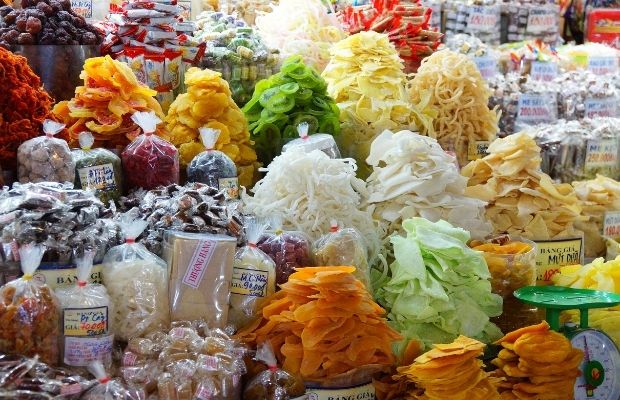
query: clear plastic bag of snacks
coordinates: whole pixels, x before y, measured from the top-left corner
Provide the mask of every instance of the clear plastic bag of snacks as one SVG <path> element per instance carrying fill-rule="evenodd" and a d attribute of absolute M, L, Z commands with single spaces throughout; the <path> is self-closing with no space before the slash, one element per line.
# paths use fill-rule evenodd
<path fill-rule="evenodd" d="M 93 376 L 97 379 L 97 383 L 85 393 L 81 397 L 82 400 L 141 400 L 140 394 L 137 391 L 126 388 L 119 379 L 112 379 L 106 371 L 102 363 L 100 362 L 93 362 L 87 367 Z"/>
<path fill-rule="evenodd" d="M 131 118 L 144 132 L 125 148 L 121 155 L 125 176 L 127 189 L 142 188 L 148 190 L 161 186 L 179 183 L 179 157 L 178 150 L 170 143 L 154 134 L 157 126 L 162 121 L 152 112 L 135 112 Z"/>
<path fill-rule="evenodd" d="M 18 354 L 30 357 L 38 355 L 43 362 L 54 366 L 58 361 L 59 315 L 58 301 L 51 288 L 32 278 L 39 265 L 46 248 L 42 245 L 30 244 L 24 244 L 19 250 L 23 275 L 22 277 L 8 283 L 0 289 L 0 351 L 12 354 Z"/>
<path fill-rule="evenodd" d="M 187 169 L 188 182 L 200 182 L 219 189 L 227 189 L 228 198 L 238 198 L 239 189 L 236 164 L 224 153 L 214 148 L 220 134 L 219 130 L 203 127 L 200 131 L 201 138 L 206 150 L 193 158 Z"/>
<path fill-rule="evenodd" d="M 333 136 L 328 134 L 318 133 L 312 135 L 308 135 L 309 125 L 307 122 L 302 122 L 297 128 L 300 139 L 295 139 L 285 144 L 282 148 L 282 153 L 286 152 L 289 149 L 296 147 L 300 147 L 307 153 L 308 153 L 314 150 L 319 150 L 323 152 L 333 159 L 341 158 L 341 154 Z"/>
<path fill-rule="evenodd" d="M 230 290 L 230 304 L 228 322 L 238 329 L 249 323 L 254 317 L 259 302 L 266 297 L 274 293 L 276 289 L 276 265 L 272 259 L 256 246 L 266 227 L 265 221 L 261 219 L 252 219 L 247 222 L 246 229 L 247 245 L 239 249 L 236 253 L 233 265 L 233 273 Z"/>
<path fill-rule="evenodd" d="M 75 172 L 70 149 L 69 148 L 66 141 L 53 137 L 65 128 L 65 125 L 59 123 L 51 120 L 45 120 L 43 126 L 44 136 L 40 136 L 29 140 L 21 144 L 18 149 L 17 160 L 18 158 L 18 174 L 20 183 L 33 182 L 42 182 L 46 181 L 57 182 L 73 182 Z"/>
<path fill-rule="evenodd" d="M 111 303 L 106 288 L 102 285 L 89 283 L 93 265 L 94 251 L 85 251 L 82 256 L 76 258 L 77 272 L 77 280 L 74 286 L 56 289 L 56 293 L 62 310 L 61 323 L 62 329 L 61 358 L 63 363 L 70 366 L 85 367 L 94 361 L 101 361 L 107 368 L 111 366 L 112 358 L 113 336 L 110 330 L 109 318 L 111 313 Z"/>
<path fill-rule="evenodd" d="M 169 313 L 167 285 L 167 265 L 164 261 L 150 252 L 141 244 L 135 241 L 145 228 L 148 222 L 138 219 L 134 219 L 130 211 L 120 217 L 118 222 L 125 237 L 125 243 L 110 249 L 103 259 L 103 281 L 108 291 L 111 300 L 112 308 L 110 323 L 112 331 L 118 340 L 125 341 L 168 326 L 169 322 Z"/>
<path fill-rule="evenodd" d="M 371 291 L 370 278 L 370 271 L 367 258 L 367 253 L 362 236 L 353 228 L 341 228 L 336 221 L 331 221 L 330 233 L 322 236 L 313 244 L 313 259 L 314 265 L 321 266 L 354 266 L 356 269 L 354 275 Z"/>
<path fill-rule="evenodd" d="M 112 200 L 118 200 L 122 193 L 122 171 L 120 158 L 115 154 L 107 149 L 99 148 L 93 149 L 94 137 L 92 133 L 88 132 L 81 132 L 79 136 L 80 149 L 74 149 L 72 152 L 72 157 L 75 164 L 75 188 L 82 189 L 94 189 L 97 197 L 105 204 Z"/>
<path fill-rule="evenodd" d="M 287 282 L 290 275 L 294 272 L 295 268 L 311 266 L 311 259 L 310 255 L 311 247 L 310 241 L 304 233 L 295 231 L 284 231 L 282 227 L 282 220 L 279 218 L 273 218 L 270 223 L 272 230 L 265 232 L 259 240 L 257 244 L 258 248 L 270 257 L 276 263 L 276 283 L 279 285 Z"/>
<path fill-rule="evenodd" d="M 277 367 L 277 361 L 269 341 L 266 341 L 258 348 L 255 359 L 266 364 L 268 369 L 259 373 L 246 386 L 243 395 L 243 400 L 286 400 L 296 398 L 304 395 L 306 390 L 305 386 L 301 378 L 296 377 Z"/>

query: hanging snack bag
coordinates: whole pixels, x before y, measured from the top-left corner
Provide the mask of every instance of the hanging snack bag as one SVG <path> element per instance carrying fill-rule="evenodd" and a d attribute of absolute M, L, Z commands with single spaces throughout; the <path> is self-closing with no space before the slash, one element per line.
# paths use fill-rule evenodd
<path fill-rule="evenodd" d="M 75 172 L 70 150 L 66 141 L 53 137 L 65 128 L 65 125 L 59 123 L 51 120 L 45 120 L 43 123 L 43 130 L 46 136 L 40 136 L 24 142 L 19 146 L 17 155 L 18 163 L 18 176 L 21 183 L 33 182 L 33 183 L 49 181 L 54 182 L 73 182 Z"/>
<path fill-rule="evenodd" d="M 214 149 L 221 131 L 212 128 L 202 127 L 200 131 L 201 138 L 206 150 L 193 158 L 187 169 L 188 182 L 200 182 L 219 189 L 225 189 L 229 198 L 238 198 L 239 190 L 237 171 L 235 164 L 229 156 L 218 150 Z"/>
<path fill-rule="evenodd" d="M 264 233 L 257 244 L 258 248 L 270 257 L 276 263 L 276 283 L 279 285 L 287 282 L 289 276 L 294 272 L 295 268 L 311 266 L 310 251 L 310 243 L 308 238 L 302 232 L 290 231 L 284 231 L 282 227 L 282 220 L 275 216 L 270 223 L 272 230 Z"/>
<path fill-rule="evenodd" d="M 104 204 L 108 204 L 110 200 L 115 201 L 119 199 L 122 193 L 122 177 L 121 160 L 117 155 L 110 151 L 102 148 L 92 149 L 94 141 L 94 135 L 90 132 L 81 132 L 78 137 L 80 149 L 73 149 L 72 154 L 73 160 L 75 164 L 75 188 L 80 189 L 95 189 L 95 194 Z"/>
<path fill-rule="evenodd" d="M 109 250 L 103 259 L 103 281 L 108 291 L 112 306 L 110 324 L 116 339 L 124 341 L 135 337 L 142 336 L 153 331 L 166 328 L 169 323 L 169 312 L 167 294 L 167 267 L 164 261 L 150 252 L 141 244 L 134 241 L 140 235 L 147 225 L 146 221 L 133 218 L 130 213 L 124 213 L 119 220 L 119 225 L 125 236 L 126 242 Z"/>
<path fill-rule="evenodd" d="M 322 236 L 313 244 L 313 259 L 314 265 L 321 266 L 354 266 L 356 270 L 354 274 L 369 290 L 371 289 L 370 280 L 370 271 L 367 259 L 367 253 L 362 236 L 353 228 L 339 228 L 337 221 L 331 221 L 330 233 Z"/>
<path fill-rule="evenodd" d="M 119 379 L 112 379 L 106 371 L 102 363 L 97 361 L 88 365 L 88 371 L 97 378 L 97 383 L 90 389 L 86 393 L 82 395 L 81 400 L 142 400 L 139 392 L 126 388 Z"/>
<path fill-rule="evenodd" d="M 0 290 L 0 352 L 23 355 L 29 357 L 39 356 L 41 361 L 54 366 L 58 360 L 59 314 L 58 300 L 51 289 L 33 278 L 35 272 L 39 266 L 45 250 L 45 246 L 32 243 L 20 246 L 19 251 L 23 276 L 4 285 Z"/>
<path fill-rule="evenodd" d="M 319 150 L 323 152 L 333 159 L 341 158 L 341 154 L 333 136 L 325 133 L 317 133 L 312 135 L 308 135 L 309 125 L 307 122 L 303 122 L 298 125 L 297 130 L 300 137 L 299 139 L 295 139 L 289 142 L 282 147 L 282 153 L 283 153 L 292 148 L 296 147 L 300 147 L 307 153 L 311 152 L 314 150 Z"/>
<path fill-rule="evenodd" d="M 69 366 L 85 367 L 94 361 L 100 361 L 110 367 L 112 360 L 113 336 L 110 331 L 109 319 L 111 302 L 106 289 L 102 284 L 89 284 L 89 279 L 92 272 L 94 251 L 85 251 L 82 257 L 76 258 L 77 272 L 77 281 L 75 286 L 60 288 L 55 291 L 62 310 L 61 324 L 62 328 L 61 356 L 63 363 Z"/>
<path fill-rule="evenodd" d="M 152 112 L 135 112 L 131 118 L 144 132 L 125 148 L 121 155 L 125 176 L 127 189 L 142 188 L 148 190 L 161 186 L 179 183 L 179 158 L 178 151 L 173 145 L 154 134 L 157 126 L 162 121 Z"/>
<path fill-rule="evenodd" d="M 305 386 L 302 380 L 277 367 L 277 362 L 273 350 L 269 341 L 265 341 L 258 349 L 256 353 L 256 360 L 265 363 L 269 369 L 261 372 L 248 383 L 243 393 L 243 400 L 282 400 L 293 399 L 305 395 Z"/>
<path fill-rule="evenodd" d="M 249 323 L 255 315 L 259 301 L 276 292 L 276 265 L 272 259 L 256 246 L 265 229 L 265 222 L 260 219 L 251 219 L 246 226 L 247 246 L 240 248 L 236 253 L 233 265 L 233 273 L 230 290 L 230 305 L 228 322 L 234 325 L 236 329 L 243 327 Z"/>

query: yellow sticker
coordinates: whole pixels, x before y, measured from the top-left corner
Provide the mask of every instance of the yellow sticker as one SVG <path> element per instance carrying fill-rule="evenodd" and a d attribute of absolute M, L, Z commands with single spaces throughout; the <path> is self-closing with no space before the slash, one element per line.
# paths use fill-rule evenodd
<path fill-rule="evenodd" d="M 226 189 L 226 194 L 229 199 L 237 199 L 239 196 L 239 190 L 238 177 L 232 178 L 220 178 L 218 184 L 219 182 L 219 190 Z"/>
<path fill-rule="evenodd" d="M 545 240 L 534 240 L 537 246 L 536 266 L 537 268 L 537 279 L 539 284 L 549 284 L 553 275 L 559 272 L 560 267 L 570 265 L 583 264 L 583 238 L 565 238 L 567 239 Z"/>
<path fill-rule="evenodd" d="M 74 266 L 56 267 L 49 268 L 43 264 L 34 274 L 33 278 L 38 281 L 47 285 L 53 290 L 61 287 L 65 287 L 75 285 L 77 281 L 77 270 Z M 99 264 L 93 266 L 89 280 L 89 283 L 95 283 L 102 284 L 102 273 L 103 265 Z"/>
<path fill-rule="evenodd" d="M 471 141 L 468 145 L 468 161 L 472 161 L 483 158 L 488 154 L 488 148 L 491 142 L 489 141 Z"/>
<path fill-rule="evenodd" d="M 67 308 L 63 310 L 63 332 L 64 336 L 95 336 L 106 335 L 108 332 L 108 309 L 107 305 L 102 307 L 84 308 Z"/>
<path fill-rule="evenodd" d="M 372 383 L 368 383 L 363 385 L 345 388 L 307 388 L 306 393 L 308 400 L 376 400 L 375 389 Z"/>

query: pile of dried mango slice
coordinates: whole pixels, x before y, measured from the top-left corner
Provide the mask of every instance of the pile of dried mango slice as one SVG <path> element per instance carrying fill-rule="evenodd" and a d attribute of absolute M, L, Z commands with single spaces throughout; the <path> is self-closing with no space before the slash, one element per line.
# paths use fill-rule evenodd
<path fill-rule="evenodd" d="M 220 73 L 206 69 L 190 68 L 185 75 L 185 83 L 187 87 L 187 92 L 178 96 L 170 106 L 166 120 L 168 127 L 168 133 L 162 136 L 179 148 L 181 166 L 188 165 L 195 156 L 206 149 L 200 140 L 199 128 L 206 127 L 221 131 L 214 148 L 223 152 L 231 158 L 237 166 L 240 185 L 249 187 L 254 182 L 258 167 L 257 158 L 251 142 L 246 120 L 242 112 L 232 99 L 228 83 L 222 78 Z"/>
<path fill-rule="evenodd" d="M 397 368 L 398 373 L 395 377 L 396 381 L 414 382 L 418 390 L 401 394 L 398 399 L 451 400 L 499 400 L 500 396 L 492 381 L 482 368 L 483 362 L 478 358 L 482 355 L 485 344 L 463 336 L 459 336 L 455 341 L 449 344 L 435 344 L 433 349 L 419 356 L 412 365 Z"/>
<path fill-rule="evenodd" d="M 385 311 L 374 302 L 362 283 L 354 277 L 355 267 L 310 267 L 300 269 L 289 277 L 289 281 L 281 286 L 281 291 L 268 298 L 262 310 L 262 318 L 241 330 L 237 336 L 254 347 L 269 340 L 283 369 L 290 373 L 299 375 L 307 382 L 324 382 L 335 377 L 369 365 L 390 366 L 396 361 L 390 346 L 401 337 L 388 326 L 384 317 Z"/>
<path fill-rule="evenodd" d="M 488 147 L 489 155 L 481 159 L 471 162 L 462 169 L 462 174 L 470 179 L 465 194 L 487 202 L 486 217 L 492 223 L 496 234 L 507 233 L 535 240 L 548 239 L 575 235 L 574 222 L 580 218 L 581 208 L 571 184 L 555 184 L 548 175 L 542 172 L 540 168 L 541 163 L 540 150 L 534 140 L 524 133 L 520 133 L 496 140 Z"/>
<path fill-rule="evenodd" d="M 118 147 L 123 148 L 141 133 L 140 129 L 131 119 L 131 115 L 138 111 L 154 111 L 160 119 L 164 117 L 161 106 L 154 97 L 157 93 L 138 81 L 132 70 L 124 63 L 114 60 L 109 56 L 87 59 L 80 77 L 84 80 L 84 85 L 76 88 L 74 98 L 69 101 L 62 101 L 53 108 L 53 115 L 67 126 L 68 137 L 62 137 L 69 143 L 70 147 L 79 147 L 78 136 L 83 131 L 91 131 L 95 138 L 95 147 L 102 147 L 111 148 Z"/>
<path fill-rule="evenodd" d="M 328 96 L 326 92 L 327 84 L 314 69 L 304 64 L 302 56 L 293 56 L 284 61 L 279 73 L 257 83 L 252 99 L 244 106 L 243 110 L 250 124 L 249 128 L 255 141 L 259 159 L 264 165 L 268 165 L 281 151 L 284 141 L 300 137 L 297 128 L 301 123 L 305 122 L 309 125 L 308 134 L 323 133 L 338 135 L 340 131 L 339 110 L 333 99 Z"/>
<path fill-rule="evenodd" d="M 498 369 L 492 374 L 499 379 L 498 385 L 501 395 L 501 399 L 510 400 L 526 399 L 565 400 L 573 400 L 575 380 L 580 374 L 579 369 L 583 356 L 583 351 L 573 348 L 570 342 L 564 335 L 550 330 L 546 321 L 541 324 L 523 328 L 510 333 L 498 341 L 503 348 L 492 362 Z"/>

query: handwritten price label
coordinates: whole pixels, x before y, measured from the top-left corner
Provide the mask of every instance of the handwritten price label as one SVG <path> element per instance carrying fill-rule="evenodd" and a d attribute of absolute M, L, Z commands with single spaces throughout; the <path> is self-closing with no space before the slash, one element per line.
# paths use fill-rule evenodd
<path fill-rule="evenodd" d="M 592 72 L 597 75 L 612 74 L 616 74 L 618 71 L 618 59 L 615 57 L 601 57 L 603 56 L 595 57 L 597 56 L 588 58 L 588 69 Z"/>
<path fill-rule="evenodd" d="M 544 81 L 546 82 L 551 81 L 558 76 L 558 67 L 556 63 L 551 62 L 547 62 L 533 61 L 530 76 L 532 80 L 539 81 Z"/>
<path fill-rule="evenodd" d="M 79 15 L 85 18 L 92 18 L 93 4 L 93 0 L 71 0 L 71 7 L 74 12 Z"/>
<path fill-rule="evenodd" d="M 541 8 L 537 9 L 530 9 L 528 17 L 526 30 L 528 33 L 537 34 L 556 30 L 558 25 L 559 10 L 554 8 Z"/>
<path fill-rule="evenodd" d="M 561 267 L 568 265 L 581 264 L 583 261 L 583 238 L 570 238 L 558 240 L 535 240 L 537 247 L 536 261 L 538 281 L 546 283 L 550 282 L 553 275 L 557 273 Z"/>
<path fill-rule="evenodd" d="M 556 122 L 557 118 L 557 98 L 551 94 L 521 94 L 518 101 L 517 120 L 518 124 L 531 125 Z"/>
<path fill-rule="evenodd" d="M 620 236 L 620 211 L 606 211 L 604 218 L 603 231 L 603 235 L 613 238 Z"/>
<path fill-rule="evenodd" d="M 472 6 L 469 10 L 469 16 L 467 20 L 467 28 L 470 30 L 488 32 L 495 29 L 500 17 L 500 8 L 497 6 Z"/>
<path fill-rule="evenodd" d="M 616 168 L 618 163 L 618 156 L 619 144 L 617 139 L 603 139 L 601 140 L 589 140 L 586 145 L 586 156 L 584 169 L 586 173 L 590 173 L 593 169 L 608 168 Z"/>
<path fill-rule="evenodd" d="M 498 69 L 497 66 L 497 62 L 494 58 L 487 56 L 482 56 L 480 57 L 474 57 L 474 61 L 481 74 L 484 79 L 488 79 L 494 77 L 497 73 Z"/>
<path fill-rule="evenodd" d="M 489 141 L 473 141 L 468 143 L 468 161 L 473 161 L 485 157 L 488 153 L 488 148 L 491 142 Z"/>
<path fill-rule="evenodd" d="M 611 98 L 603 98 L 605 99 L 590 98 L 586 99 L 585 104 L 585 112 L 587 118 L 608 117 L 618 117 L 618 112 L 619 106 L 617 97 Z"/>

